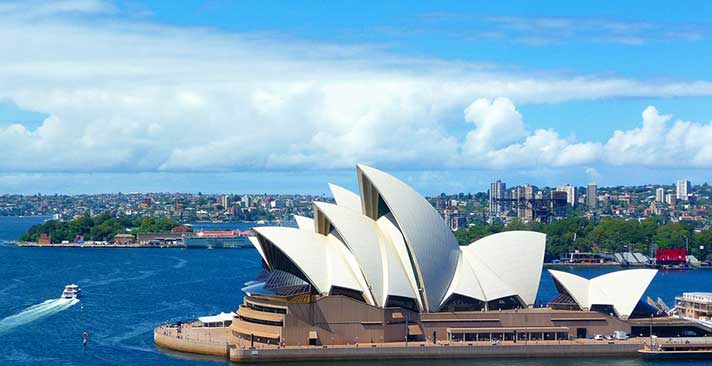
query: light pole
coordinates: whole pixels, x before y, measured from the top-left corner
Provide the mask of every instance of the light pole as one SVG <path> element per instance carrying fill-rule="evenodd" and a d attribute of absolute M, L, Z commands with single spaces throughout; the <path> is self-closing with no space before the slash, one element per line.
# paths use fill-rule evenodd
<path fill-rule="evenodd" d="M 653 350 L 653 315 L 651 312 L 650 317 L 650 330 L 649 328 L 650 336 L 650 349 Z"/>

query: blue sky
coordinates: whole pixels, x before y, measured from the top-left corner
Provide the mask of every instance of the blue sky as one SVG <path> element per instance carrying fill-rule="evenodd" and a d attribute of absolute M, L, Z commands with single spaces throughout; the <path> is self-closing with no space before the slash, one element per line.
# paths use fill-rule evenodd
<path fill-rule="evenodd" d="M 712 161 L 712 148 L 706 146 L 712 137 L 712 16 L 712 4 L 705 2 L 568 2 L 395 2 L 143 1 L 115 2 L 108 0 L 7 1 L 0 4 L 0 53 L 7 55 L 0 64 L 0 152 L 0 193 L 137 191 L 272 192 L 325 192 L 327 180 L 350 186 L 354 163 L 364 162 L 397 174 L 424 193 L 486 190 L 488 181 L 500 178 L 512 185 L 526 182 L 541 185 L 584 184 L 593 179 L 604 185 L 666 183 L 685 177 L 698 184 L 708 180 Z"/>

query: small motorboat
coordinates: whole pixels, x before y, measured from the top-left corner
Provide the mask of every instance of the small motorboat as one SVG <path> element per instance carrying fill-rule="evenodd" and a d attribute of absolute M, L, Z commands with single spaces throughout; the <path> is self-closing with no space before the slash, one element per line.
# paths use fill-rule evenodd
<path fill-rule="evenodd" d="M 62 294 L 61 298 L 66 299 L 74 299 L 78 298 L 81 291 L 81 290 L 78 285 L 74 284 L 70 284 L 70 285 L 65 286 L 64 290 Z"/>

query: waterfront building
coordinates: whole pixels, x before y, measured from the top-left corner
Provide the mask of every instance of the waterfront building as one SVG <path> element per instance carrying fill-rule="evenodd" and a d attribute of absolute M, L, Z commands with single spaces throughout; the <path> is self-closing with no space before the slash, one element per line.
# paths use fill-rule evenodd
<path fill-rule="evenodd" d="M 619 271 L 601 275 L 590 280 L 567 272 L 551 270 L 549 271 L 560 294 L 552 303 L 553 308 L 579 309 L 584 310 L 592 310 L 604 313 L 624 319 L 630 318 L 636 309 L 643 308 L 643 303 L 639 304 L 642 296 L 658 271 L 651 269 L 634 269 L 636 270 Z"/>
<path fill-rule="evenodd" d="M 658 202 L 663 203 L 665 200 L 665 190 L 662 188 L 657 188 L 655 192 L 655 200 Z"/>
<path fill-rule="evenodd" d="M 691 191 L 691 184 L 689 180 L 678 180 L 676 183 L 676 198 L 679 200 L 686 201 L 688 200 L 688 196 Z"/>
<path fill-rule="evenodd" d="M 588 184 L 587 189 L 587 194 L 586 201 L 587 205 L 590 209 L 594 209 L 597 208 L 597 186 L 595 182 L 592 182 Z"/>
<path fill-rule="evenodd" d="M 491 216 L 497 216 L 501 213 L 506 212 L 506 205 L 504 200 L 506 195 L 506 183 L 499 180 L 490 184 L 489 199 L 489 210 Z"/>
<path fill-rule="evenodd" d="M 525 231 L 503 232 L 485 237 L 465 246 L 459 246 L 447 224 L 430 203 L 405 183 L 382 171 L 363 165 L 357 165 L 360 195 L 338 186 L 330 185 L 336 203 L 313 202 L 313 218 L 296 216 L 297 228 L 281 227 L 256 227 L 252 242 L 262 258 L 263 272 L 242 289 L 246 295 L 231 326 L 229 343 L 239 344 L 244 341 L 291 345 L 319 345 L 388 342 L 435 340 L 464 341 L 531 339 L 547 340 L 581 338 L 591 334 L 609 334 L 616 330 L 631 332 L 631 325 L 624 320 L 632 315 L 631 304 L 638 302 L 655 271 L 651 270 L 642 275 L 630 270 L 614 277 L 626 281 L 596 280 L 584 290 L 575 286 L 583 281 L 564 279 L 558 282 L 574 300 L 575 309 L 533 308 L 540 280 L 546 238 L 544 234 Z M 607 292 L 607 298 L 584 297 L 583 293 Z M 531 197 L 532 188 L 521 187 L 522 196 Z M 612 306 L 615 314 L 611 316 L 606 306 Z"/>
<path fill-rule="evenodd" d="M 679 314 L 684 317 L 708 321 L 712 321 L 712 293 L 708 292 L 692 292 L 688 293 L 683 293 L 683 295 L 675 298 L 676 302 L 676 309 Z"/>
<path fill-rule="evenodd" d="M 134 235 L 130 234 L 116 234 L 113 239 L 114 244 L 121 245 L 127 245 L 132 244 L 136 241 Z"/>

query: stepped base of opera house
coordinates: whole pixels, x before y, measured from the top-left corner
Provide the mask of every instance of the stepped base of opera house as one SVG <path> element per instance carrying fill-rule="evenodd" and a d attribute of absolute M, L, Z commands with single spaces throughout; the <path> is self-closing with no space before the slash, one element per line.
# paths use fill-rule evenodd
<path fill-rule="evenodd" d="M 167 326 L 157 327 L 154 332 L 155 342 L 162 347 L 179 351 L 224 357 L 236 362 L 245 361 L 259 361 L 409 358 L 466 358 L 489 357 L 636 356 L 648 341 L 649 329 L 652 324 L 655 334 L 674 334 L 686 329 L 701 335 L 710 334 L 710 330 L 691 322 L 676 318 L 637 319 L 625 320 L 593 311 L 552 309 L 552 307 L 502 310 L 419 313 L 401 308 L 377 308 L 342 295 L 323 297 L 304 303 L 278 301 L 271 299 L 247 296 L 235 315 L 231 325 L 223 327 L 197 327 L 193 324 Z M 598 334 L 612 334 L 617 331 L 644 336 L 621 340 L 591 340 L 592 336 Z"/>

